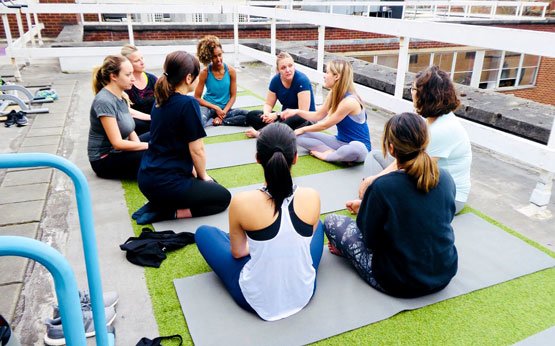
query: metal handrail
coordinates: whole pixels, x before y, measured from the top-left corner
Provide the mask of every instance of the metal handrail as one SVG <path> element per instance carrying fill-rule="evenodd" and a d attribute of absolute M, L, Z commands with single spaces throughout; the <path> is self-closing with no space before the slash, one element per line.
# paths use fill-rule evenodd
<path fill-rule="evenodd" d="M 81 171 L 75 164 L 64 158 L 56 155 L 43 153 L 20 153 L 16 154 L 0 154 L 0 168 L 53 167 L 63 172 L 71 178 L 75 187 L 75 192 L 79 218 L 87 276 L 93 314 L 93 318 L 96 334 L 97 344 L 102 346 L 106 345 L 110 345 L 107 333 L 105 315 L 102 292 L 102 285 L 98 257 L 90 191 L 87 181 L 84 175 Z M 77 293 L 76 286 L 73 292 Z"/>

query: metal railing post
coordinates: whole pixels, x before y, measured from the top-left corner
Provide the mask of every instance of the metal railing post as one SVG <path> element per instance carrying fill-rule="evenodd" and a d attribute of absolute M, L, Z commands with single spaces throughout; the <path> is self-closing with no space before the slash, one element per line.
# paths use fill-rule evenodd
<path fill-rule="evenodd" d="M 239 59 L 238 54 L 239 56 L 239 27 L 238 29 L 239 21 L 239 15 L 238 8 L 235 4 L 233 15 L 234 15 L 233 19 L 234 37 L 234 56 L 235 58 L 234 65 L 236 68 L 240 67 Z"/>
<path fill-rule="evenodd" d="M 134 45 L 134 36 L 132 24 L 132 17 L 130 13 L 127 13 L 127 24 L 129 39 L 129 43 L 132 45 Z"/>
<path fill-rule="evenodd" d="M 43 46 L 42 34 L 40 30 L 37 31 L 38 42 L 40 46 Z M 39 23 L 38 17 L 37 13 L 34 13 L 33 16 L 35 25 L 38 25 Z"/>
<path fill-rule="evenodd" d="M 410 38 L 408 37 L 399 37 L 399 44 L 398 65 L 397 69 L 396 82 L 394 96 L 398 98 L 402 98 L 404 90 L 406 72 L 408 68 L 409 62 L 409 54 L 408 54 Z"/>
<path fill-rule="evenodd" d="M 325 44 L 325 26 L 321 25 L 318 28 L 318 38 L 317 61 L 317 71 L 323 74 L 324 70 L 324 66 Z M 318 82 L 316 89 L 316 101 L 315 99 L 316 104 L 322 104 L 323 102 L 322 82 Z"/>

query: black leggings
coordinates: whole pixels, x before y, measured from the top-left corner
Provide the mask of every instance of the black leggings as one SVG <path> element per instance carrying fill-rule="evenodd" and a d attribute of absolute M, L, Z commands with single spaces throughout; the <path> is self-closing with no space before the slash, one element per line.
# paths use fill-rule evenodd
<path fill-rule="evenodd" d="M 247 114 L 246 119 L 247 126 L 252 126 L 255 130 L 259 130 L 264 127 L 268 124 L 263 121 L 261 117 L 263 112 L 259 110 L 255 111 L 251 111 Z M 297 115 L 295 115 L 283 121 L 282 122 L 290 127 L 294 130 L 301 127 L 311 124 L 303 118 Z"/>
<path fill-rule="evenodd" d="M 182 188 L 180 182 L 158 185 L 158 188 L 145 182 L 145 185 L 139 180 L 139 186 L 144 195 L 147 197 L 153 208 L 159 210 L 174 211 L 178 209 L 190 209 L 192 216 L 196 217 L 216 214 L 225 210 L 228 206 L 230 202 L 231 196 L 230 192 L 223 186 L 215 182 L 209 182 L 190 177 L 191 185 L 187 188 Z"/>
<path fill-rule="evenodd" d="M 143 155 L 146 150 L 139 151 L 125 151 L 110 153 L 98 160 L 90 161 L 91 167 L 98 177 L 108 179 L 128 179 L 133 180 L 137 179 L 137 175 Z M 146 142 L 150 137 L 150 133 L 148 132 L 143 134 L 139 137 L 142 142 Z"/>

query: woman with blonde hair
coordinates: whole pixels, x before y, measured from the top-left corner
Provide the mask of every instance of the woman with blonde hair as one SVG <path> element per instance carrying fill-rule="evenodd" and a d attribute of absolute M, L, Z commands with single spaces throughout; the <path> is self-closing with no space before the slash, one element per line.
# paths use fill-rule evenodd
<path fill-rule="evenodd" d="M 88 139 L 88 156 L 92 168 L 97 175 L 102 178 L 125 179 L 136 179 L 139 166 L 144 152 L 149 147 L 143 136 L 139 137 L 134 130 L 135 124 L 129 112 L 129 103 L 125 91 L 131 88 L 134 80 L 133 75 L 133 67 L 127 58 L 119 55 L 110 55 L 105 58 L 102 65 L 93 71 L 93 90 L 95 95 L 90 112 L 90 127 Z"/>
<path fill-rule="evenodd" d="M 300 71 L 296 70 L 293 58 L 289 53 L 281 51 L 276 57 L 276 74 L 270 82 L 264 106 L 262 111 L 252 111 L 247 114 L 247 125 L 253 127 L 246 132 L 247 137 L 258 137 L 258 130 L 269 124 L 275 122 L 283 122 L 291 128 L 295 129 L 311 124 L 304 119 L 295 115 L 285 119 L 281 117 L 281 112 L 287 109 L 297 109 L 309 111 L 316 110 L 313 90 L 310 81 L 306 75 Z M 278 100 L 282 106 L 281 111 L 273 112 L 275 105 Z"/>
<path fill-rule="evenodd" d="M 425 121 L 418 115 L 413 113 L 403 113 L 391 117 L 385 125 L 382 146 L 383 152 L 391 155 L 397 160 L 397 169 L 379 177 L 369 186 L 364 195 L 356 221 L 347 216 L 342 216 L 333 214 L 326 217 L 324 224 L 326 234 L 329 240 L 328 247 L 332 253 L 345 257 L 367 283 L 374 288 L 389 295 L 407 298 L 423 296 L 443 289 L 457 272 L 458 255 L 454 242 L 454 234 L 451 225 L 455 212 L 455 185 L 449 173 L 439 167 L 426 151 L 429 140 L 428 131 Z"/>
<path fill-rule="evenodd" d="M 237 89 L 237 75 L 235 69 L 223 62 L 223 48 L 217 36 L 209 35 L 202 38 L 197 45 L 197 55 L 200 62 L 207 67 L 200 72 L 198 85 L 195 90 L 195 97 L 201 106 L 202 120 L 205 127 L 211 124 L 215 126 L 222 125 L 239 125 L 244 126 L 246 123 L 246 115 L 248 111 L 240 109 L 232 109 L 234 102 L 235 104 Z M 202 95 L 205 88 L 206 92 Z"/>
<path fill-rule="evenodd" d="M 223 211 L 228 207 L 231 197 L 230 192 L 211 178 L 206 171 L 206 159 L 203 138 L 206 134 L 202 125 L 199 105 L 196 99 L 188 95 L 197 86 L 200 65 L 196 57 L 184 51 L 176 51 L 167 56 L 164 65 L 164 72 L 155 85 L 156 106 L 153 108 L 152 117 L 150 146 L 142 161 L 138 176 L 138 184 L 141 191 L 150 201 L 131 216 L 141 225 L 168 219 L 196 217 L 215 214 Z"/>
<path fill-rule="evenodd" d="M 154 86 L 158 78 L 152 74 L 145 71 L 144 57 L 135 45 L 127 44 L 122 47 L 121 52 L 123 56 L 127 57 L 133 66 L 133 73 L 134 79 L 133 86 L 127 91 L 131 104 L 130 112 L 134 119 L 136 131 L 139 135 L 150 131 L 150 123 L 151 119 L 150 114 L 155 101 L 154 92 Z"/>
<path fill-rule="evenodd" d="M 316 111 L 308 111 L 296 109 L 288 109 L 281 114 L 284 119 L 297 115 L 309 121 L 318 122 L 312 125 L 296 129 L 294 133 L 298 136 L 298 145 L 309 150 L 311 155 L 319 159 L 330 162 L 343 162 L 348 163 L 363 162 L 371 148 L 369 129 L 366 122 L 367 116 L 364 107 L 360 98 L 356 93 L 353 80 L 353 71 L 350 63 L 344 60 L 335 59 L 326 65 L 326 72 L 324 76 L 324 86 L 330 89 L 324 104 Z M 335 136 L 319 132 L 335 125 L 339 133 Z"/>

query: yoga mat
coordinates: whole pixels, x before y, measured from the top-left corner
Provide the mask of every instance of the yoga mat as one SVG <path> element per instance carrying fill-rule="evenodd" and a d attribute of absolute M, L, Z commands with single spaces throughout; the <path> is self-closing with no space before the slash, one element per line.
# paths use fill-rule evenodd
<path fill-rule="evenodd" d="M 294 178 L 294 183 L 303 187 L 311 187 L 319 191 L 321 200 L 321 214 L 344 209 L 346 200 L 354 199 L 360 182 L 364 174 L 364 167 L 360 165 L 353 167 L 305 176 Z M 170 220 L 154 223 L 153 226 L 156 231 L 171 230 L 178 232 L 186 231 L 191 232 L 195 232 L 198 227 L 202 225 L 209 225 L 217 227 L 228 233 L 229 228 L 227 211 L 215 215 L 186 219 Z M 230 189 L 232 195 L 242 191 L 248 191 L 260 188 L 263 184 L 253 184 L 255 185 L 246 186 Z"/>
<path fill-rule="evenodd" d="M 246 108 L 251 107 L 260 106 L 264 104 L 264 100 L 261 99 L 257 97 L 250 95 L 240 95 L 236 97 L 236 100 L 232 108 Z"/>
<path fill-rule="evenodd" d="M 405 299 L 390 297 L 375 290 L 365 283 L 344 259 L 330 254 L 326 248 L 319 268 L 317 289 L 310 303 L 298 313 L 285 319 L 273 322 L 265 322 L 256 315 L 245 311 L 236 305 L 213 272 L 173 280 L 193 342 L 198 345 L 300 345 L 316 341 L 386 319 L 402 311 L 415 309 L 503 282 L 544 269 L 555 266 L 555 260 L 549 256 L 473 214 L 466 214 L 455 217 L 453 224 L 459 256 L 459 271 L 445 290 L 421 298 Z"/>
<path fill-rule="evenodd" d="M 251 127 L 230 126 L 226 126 L 220 125 L 222 126 L 209 126 L 205 128 L 205 131 L 209 137 L 211 136 L 226 135 L 228 134 L 243 133 L 248 129 Z M 247 138 L 246 135 L 245 138 Z"/>
<path fill-rule="evenodd" d="M 555 326 L 538 333 L 531 336 L 513 345 L 515 346 L 538 346 L 553 345 L 555 342 Z"/>
<path fill-rule="evenodd" d="M 256 153 L 256 140 L 252 139 L 211 144 L 205 145 L 207 162 L 206 167 L 207 169 L 211 169 L 235 166 L 240 165 L 255 163 L 256 161 L 255 157 Z M 306 149 L 299 147 L 297 147 L 299 157 L 308 154 Z"/>

